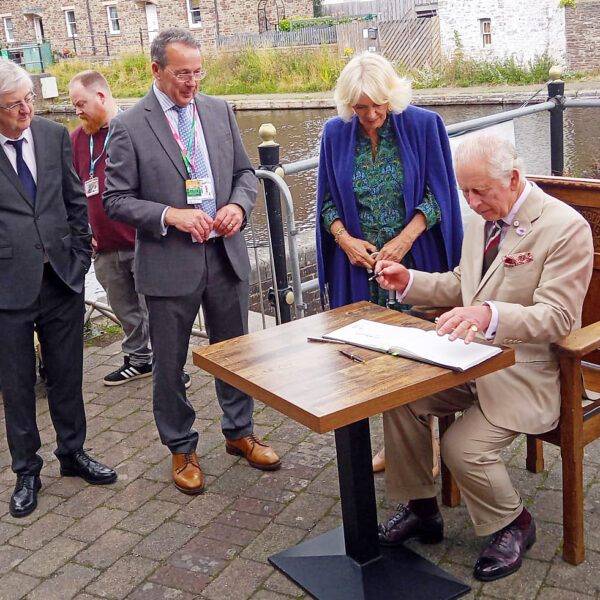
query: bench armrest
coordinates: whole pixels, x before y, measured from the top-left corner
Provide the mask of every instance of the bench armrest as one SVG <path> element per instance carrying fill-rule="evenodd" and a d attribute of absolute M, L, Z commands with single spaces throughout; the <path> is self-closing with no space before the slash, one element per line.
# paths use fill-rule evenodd
<path fill-rule="evenodd" d="M 553 344 L 554 349 L 561 355 L 580 358 L 599 348 L 600 348 L 600 322 L 596 322 L 573 332 L 559 342 Z"/>

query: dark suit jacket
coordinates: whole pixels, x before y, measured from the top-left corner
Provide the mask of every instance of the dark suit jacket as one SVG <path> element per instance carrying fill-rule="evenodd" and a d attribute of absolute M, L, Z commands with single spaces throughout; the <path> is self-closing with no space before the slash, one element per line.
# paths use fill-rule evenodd
<path fill-rule="evenodd" d="M 190 235 L 170 226 L 165 236 L 161 236 L 161 215 L 166 207 L 187 208 L 185 186 L 187 174 L 183 160 L 164 113 L 154 93 L 151 89 L 135 106 L 111 120 L 110 128 L 111 138 L 107 149 L 106 172 L 106 190 L 104 194 L 104 207 L 109 217 L 135 227 L 137 231 L 135 268 L 137 292 L 154 296 L 177 296 L 191 294 L 199 283 L 204 271 L 204 263 L 200 255 L 204 250 L 202 244 L 193 243 Z M 228 203 L 240 204 L 248 218 L 256 201 L 257 181 L 242 142 L 232 110 L 224 100 L 197 93 L 195 98 L 207 147 L 215 185 L 218 209 Z M 225 249 L 234 272 L 240 280 L 247 279 L 250 269 L 247 249 L 242 231 L 223 240 Z"/>
<path fill-rule="evenodd" d="M 23 308 L 30 305 L 39 294 L 43 273 L 44 251 L 56 274 L 74 291 L 83 291 L 85 276 L 91 261 L 91 239 L 87 217 L 87 202 L 79 179 L 73 168 L 71 143 L 66 127 L 40 117 L 34 117 L 31 126 L 34 141 L 37 172 L 37 189 L 35 205 L 31 202 L 4 151 L 0 149 L 0 310 Z"/>

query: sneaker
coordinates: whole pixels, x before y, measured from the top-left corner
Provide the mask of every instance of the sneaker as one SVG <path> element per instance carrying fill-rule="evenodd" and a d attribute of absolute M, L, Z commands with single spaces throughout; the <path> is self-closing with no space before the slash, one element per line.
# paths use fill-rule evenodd
<path fill-rule="evenodd" d="M 191 378 L 189 374 L 184 370 L 182 374 L 182 376 L 184 384 L 185 389 L 188 389 L 191 385 Z"/>
<path fill-rule="evenodd" d="M 107 375 L 104 379 L 104 385 L 111 386 L 120 385 L 132 380 L 148 377 L 152 375 L 152 364 L 150 363 L 135 367 L 130 364 L 130 360 L 128 356 L 126 356 L 122 367 Z"/>

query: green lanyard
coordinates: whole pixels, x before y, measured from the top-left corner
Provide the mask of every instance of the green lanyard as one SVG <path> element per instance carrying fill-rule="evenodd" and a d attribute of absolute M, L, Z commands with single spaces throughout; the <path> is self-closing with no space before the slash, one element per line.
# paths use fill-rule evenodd
<path fill-rule="evenodd" d="M 176 142 L 179 148 L 187 170 L 190 177 L 195 179 L 195 170 L 190 160 L 189 156 L 195 156 L 195 144 L 196 138 L 195 134 L 196 114 L 196 110 L 194 105 L 192 126 L 188 142 L 187 149 L 185 149 L 182 141 L 177 131 L 173 127 L 168 119 L 167 120 L 170 126 Z"/>

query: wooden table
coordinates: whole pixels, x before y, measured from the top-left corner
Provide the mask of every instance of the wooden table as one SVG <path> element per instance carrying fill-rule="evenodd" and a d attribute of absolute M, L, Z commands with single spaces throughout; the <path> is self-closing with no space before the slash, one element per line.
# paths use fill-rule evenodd
<path fill-rule="evenodd" d="M 362 318 L 398 325 L 408 325 L 429 329 L 434 326 L 425 321 L 366 302 L 354 304 L 192 351 L 195 364 L 318 433 L 335 430 L 343 526 L 270 557 L 272 563 L 316 598 L 332 600 L 395 600 L 450 600 L 469 592 L 469 587 L 405 547 L 383 548 L 378 544 L 376 502 L 371 462 L 371 449 L 368 417 L 514 364 L 514 352 L 509 348 L 489 360 L 463 373 L 372 351 L 343 345 L 306 342 L 309 336 L 317 337 Z M 345 347 L 364 358 L 365 363 L 357 363 L 338 352 Z"/>

